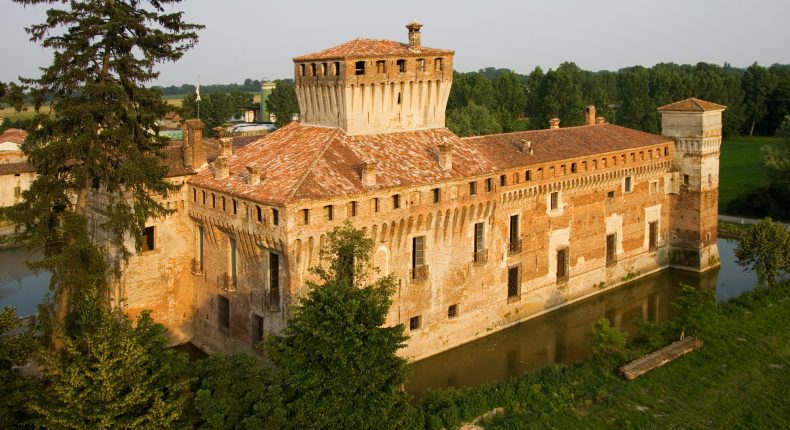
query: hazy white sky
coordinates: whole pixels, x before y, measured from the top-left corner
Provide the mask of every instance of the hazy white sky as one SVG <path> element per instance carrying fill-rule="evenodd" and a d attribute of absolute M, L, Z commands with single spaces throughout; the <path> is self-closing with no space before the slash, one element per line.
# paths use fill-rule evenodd
<path fill-rule="evenodd" d="M 202 83 L 237 83 L 248 77 L 255 79 L 292 77 L 292 57 L 324 49 L 358 37 L 406 41 L 405 25 L 414 18 L 423 24 L 422 45 L 456 50 L 455 68 L 460 71 L 471 71 L 489 66 L 510 68 L 525 74 L 535 67 L 554 68 L 563 61 L 572 61 L 587 70 L 616 69 L 637 64 L 649 66 L 659 62 L 694 63 L 701 61 L 745 67 L 756 61 L 761 64 L 790 63 L 790 0 L 515 0 L 457 1 L 405 0 L 388 1 L 368 0 L 304 0 L 298 1 L 224 0 L 185 0 L 176 8 L 186 11 L 187 20 L 206 25 L 197 46 L 180 61 L 160 66 L 161 76 L 157 83 L 165 85 L 195 82 L 199 74 Z M 0 9 L 0 81 L 12 81 L 19 75 L 37 77 L 37 67 L 50 63 L 50 54 L 29 41 L 23 28 L 44 19 L 44 8 L 25 8 L 5 0 Z"/>

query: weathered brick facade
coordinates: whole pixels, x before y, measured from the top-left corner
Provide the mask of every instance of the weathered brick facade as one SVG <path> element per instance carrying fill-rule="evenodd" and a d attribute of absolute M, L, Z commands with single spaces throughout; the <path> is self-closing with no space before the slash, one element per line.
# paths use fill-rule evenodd
<path fill-rule="evenodd" d="M 185 164 L 195 170 L 177 198 L 175 215 L 153 222 L 159 248 L 134 258 L 126 269 L 119 296 L 131 312 L 153 307 L 155 317 L 208 351 L 250 350 L 260 336 L 281 332 L 298 297 L 305 295 L 309 268 L 319 263 L 319 252 L 327 232 L 349 220 L 375 241 L 373 261 L 382 274 L 394 273 L 400 281 L 386 323 L 404 324 L 411 339 L 402 353 L 410 359 L 423 358 L 628 281 L 673 266 L 702 271 L 719 264 L 715 243 L 721 106 L 693 100 L 662 107 L 663 137 L 604 123 L 589 107 L 587 125 L 461 139 L 444 127 L 444 111 L 452 77 L 452 52 L 421 47 L 418 24 L 409 24 L 410 44 L 359 39 L 327 50 L 294 59 L 302 122 L 291 124 L 234 152 L 228 143 L 211 166 L 188 142 L 182 146 Z"/>

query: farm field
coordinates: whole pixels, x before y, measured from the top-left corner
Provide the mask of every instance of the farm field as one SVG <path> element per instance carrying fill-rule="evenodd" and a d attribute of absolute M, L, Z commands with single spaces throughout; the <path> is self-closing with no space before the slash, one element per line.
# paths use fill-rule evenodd
<path fill-rule="evenodd" d="M 747 136 L 733 137 L 724 139 L 721 150 L 720 167 L 719 212 L 725 214 L 729 202 L 739 195 L 760 186 L 766 179 L 762 166 L 762 153 L 760 148 L 764 145 L 771 145 L 780 143 L 779 137 Z"/>

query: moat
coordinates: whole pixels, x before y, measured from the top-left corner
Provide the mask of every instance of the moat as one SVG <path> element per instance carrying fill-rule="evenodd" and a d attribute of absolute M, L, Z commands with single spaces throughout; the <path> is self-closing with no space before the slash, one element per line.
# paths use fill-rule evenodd
<path fill-rule="evenodd" d="M 653 322 L 666 321 L 672 314 L 671 304 L 680 291 L 680 283 L 707 289 L 715 289 L 718 302 L 724 301 L 752 288 L 756 282 L 756 275 L 736 265 L 734 255 L 735 241 L 720 238 L 718 244 L 721 256 L 721 267 L 699 275 L 693 273 L 675 270 L 664 271 L 530 320 L 445 352 L 412 364 L 406 389 L 420 399 L 429 388 L 468 387 L 517 375 L 555 363 L 570 363 L 582 360 L 589 354 L 589 339 L 592 323 L 606 316 L 620 329 L 632 334 L 636 331 L 635 318 L 640 317 Z M 48 290 L 49 274 L 35 274 L 26 268 L 27 253 L 23 248 L 0 250 L 0 307 L 15 306 L 20 316 L 35 314 L 37 305 Z"/>

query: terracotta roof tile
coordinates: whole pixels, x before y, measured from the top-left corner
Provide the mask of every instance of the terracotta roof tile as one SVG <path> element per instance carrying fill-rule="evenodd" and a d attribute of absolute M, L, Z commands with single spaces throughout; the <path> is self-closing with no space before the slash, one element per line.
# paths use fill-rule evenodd
<path fill-rule="evenodd" d="M 230 176 L 221 180 L 214 179 L 212 168 L 204 169 L 191 179 L 191 183 L 265 203 L 278 204 L 301 200 L 321 199 L 366 193 L 371 190 L 402 187 L 484 175 L 522 166 L 671 142 L 668 138 L 608 124 L 503 134 L 461 139 L 446 128 L 405 132 L 348 136 L 339 129 L 304 125 L 295 122 L 242 148 L 229 158 Z M 359 167 L 365 161 L 376 162 L 376 186 L 367 187 L 361 181 Z M 438 145 L 453 143 L 452 170 L 443 170 L 438 164 Z M 246 183 L 246 165 L 256 164 L 264 174 L 258 186 Z M 523 153 L 518 146 L 522 140 L 532 141 L 533 156 Z"/>
<path fill-rule="evenodd" d="M 5 175 L 26 173 L 30 173 L 35 172 L 35 169 L 26 162 L 11 162 L 9 163 L 0 163 L 0 175 Z"/>
<path fill-rule="evenodd" d="M 658 111 L 677 111 L 698 112 L 724 110 L 726 106 L 695 98 L 690 98 L 670 104 L 657 108 Z"/>
<path fill-rule="evenodd" d="M 28 133 L 24 130 L 14 128 L 10 128 L 0 133 L 0 142 L 12 142 L 21 145 L 27 139 Z"/>
<path fill-rule="evenodd" d="M 295 61 L 305 61 L 339 59 L 371 57 L 381 57 L 398 56 L 403 57 L 428 56 L 453 54 L 454 51 L 426 47 L 422 47 L 419 52 L 410 51 L 407 44 L 389 40 L 363 39 L 358 38 L 340 45 L 317 52 L 292 58 Z"/>

